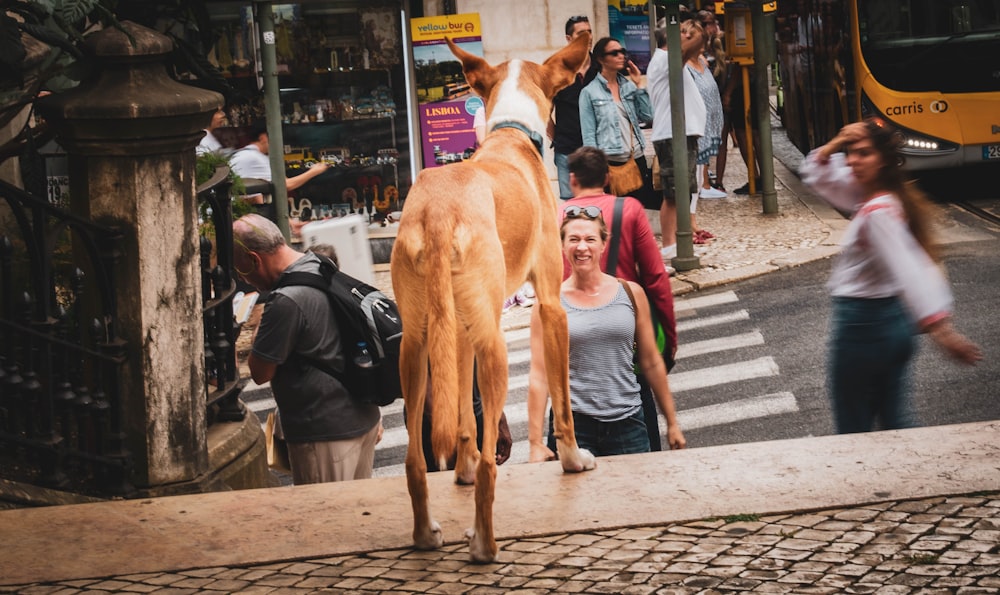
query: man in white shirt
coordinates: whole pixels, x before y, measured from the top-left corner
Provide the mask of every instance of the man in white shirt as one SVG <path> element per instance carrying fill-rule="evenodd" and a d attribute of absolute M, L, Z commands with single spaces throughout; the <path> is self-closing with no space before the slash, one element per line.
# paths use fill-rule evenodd
<path fill-rule="evenodd" d="M 233 171 L 242 178 L 253 178 L 272 181 L 272 173 L 268 155 L 269 147 L 269 139 L 265 124 L 256 124 L 253 128 L 252 133 L 254 140 L 241 149 L 237 151 L 230 157 L 229 164 Z M 328 169 L 328 165 L 323 162 L 318 162 L 300 174 L 286 179 L 286 188 L 290 192 L 302 187 L 305 183 L 320 175 Z"/>
<path fill-rule="evenodd" d="M 661 255 L 666 261 L 676 256 L 677 207 L 674 186 L 673 152 L 672 141 L 673 133 L 670 100 L 669 68 L 665 25 L 659 25 L 654 32 L 658 45 L 647 68 L 647 87 L 653 109 L 653 123 L 651 137 L 660 169 L 663 197 L 660 212 L 662 243 Z M 698 138 L 705 132 L 707 112 L 704 102 L 691 74 L 682 68 L 684 84 L 684 108 L 689 186 L 692 195 L 697 196 L 698 191 L 695 170 Z M 701 37 L 689 32 L 681 35 L 681 65 L 697 55 L 702 49 Z"/>
<path fill-rule="evenodd" d="M 196 147 L 196 153 L 198 156 L 209 153 L 213 153 L 224 156 L 227 152 L 219 140 L 214 134 L 215 130 L 225 125 L 226 121 L 226 114 L 222 109 L 218 109 L 213 116 L 209 126 L 205 131 L 205 135 Z"/>

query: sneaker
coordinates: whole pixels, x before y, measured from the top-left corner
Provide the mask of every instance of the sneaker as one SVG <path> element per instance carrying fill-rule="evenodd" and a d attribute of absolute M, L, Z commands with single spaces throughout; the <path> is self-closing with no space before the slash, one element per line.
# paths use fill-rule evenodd
<path fill-rule="evenodd" d="M 535 298 L 535 292 L 530 282 L 525 282 L 522 286 L 520 290 L 524 297 L 529 298 Z"/>
<path fill-rule="evenodd" d="M 728 195 L 724 192 L 714 188 L 704 188 L 700 190 L 699 195 L 701 198 L 710 199 L 717 199 L 726 198 Z"/>
<path fill-rule="evenodd" d="M 671 245 L 663 247 L 661 250 L 661 258 L 666 261 L 675 258 L 677 255 L 677 251 L 676 244 Z"/>
<path fill-rule="evenodd" d="M 502 310 L 503 314 L 507 312 L 518 303 L 517 300 L 517 293 L 507 298 L 504 302 Z"/>
<path fill-rule="evenodd" d="M 734 190 L 733 192 L 738 195 L 749 195 L 749 181 L 742 186 Z M 755 187 L 759 192 L 761 189 L 761 182 L 758 178 L 755 182 Z"/>
<path fill-rule="evenodd" d="M 525 307 L 530 307 L 534 305 L 535 301 L 533 298 L 528 296 L 526 290 L 525 292 L 522 287 L 522 290 L 515 295 L 516 302 L 518 306 Z"/>

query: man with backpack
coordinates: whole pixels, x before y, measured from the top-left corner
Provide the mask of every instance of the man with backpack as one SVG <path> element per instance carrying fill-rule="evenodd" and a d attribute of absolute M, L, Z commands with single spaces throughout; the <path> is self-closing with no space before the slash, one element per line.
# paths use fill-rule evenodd
<path fill-rule="evenodd" d="M 281 286 L 281 277 L 293 273 L 321 274 L 323 262 L 316 254 L 298 252 L 286 245 L 283 235 L 273 222 L 257 214 L 249 214 L 234 222 L 234 269 L 245 281 L 261 291 L 270 291 L 248 360 L 252 379 L 259 384 L 269 381 L 280 415 L 295 484 L 303 484 L 368 478 L 372 476 L 375 447 L 381 426 L 378 405 L 353 397 L 339 379 L 323 369 L 344 371 L 349 350 L 344 346 L 346 339 L 325 292 L 314 287 L 298 284 Z"/>

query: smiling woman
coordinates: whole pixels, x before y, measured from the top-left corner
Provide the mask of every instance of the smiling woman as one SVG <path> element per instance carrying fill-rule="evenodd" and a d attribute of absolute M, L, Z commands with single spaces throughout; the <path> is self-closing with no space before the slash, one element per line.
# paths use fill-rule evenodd
<path fill-rule="evenodd" d="M 599 206 L 569 205 L 565 210 L 561 227 L 562 251 L 571 268 L 571 274 L 561 286 L 561 302 L 567 314 L 570 347 L 569 352 L 570 394 L 576 438 L 579 444 L 597 456 L 649 452 L 650 446 L 634 364 L 637 360 L 649 379 L 651 387 L 668 423 L 668 441 L 672 448 L 683 448 L 686 442 L 678 425 L 664 365 L 653 335 L 648 300 L 638 284 L 618 279 L 601 271 L 601 258 L 610 235 Z M 545 399 L 545 367 L 539 337 L 542 333 L 540 318 L 533 311 L 531 377 L 529 385 L 529 438 L 532 461 L 544 460 L 554 455 L 543 442 L 542 422 Z"/>

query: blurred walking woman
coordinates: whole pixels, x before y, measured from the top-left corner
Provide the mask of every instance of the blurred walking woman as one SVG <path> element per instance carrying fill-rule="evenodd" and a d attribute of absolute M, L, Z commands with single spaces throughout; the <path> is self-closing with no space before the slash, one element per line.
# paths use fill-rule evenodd
<path fill-rule="evenodd" d="M 627 52 L 619 41 L 608 36 L 596 42 L 593 49 L 593 59 L 600 69 L 594 79 L 581 91 L 579 100 L 580 118 L 583 145 L 598 148 L 604 151 L 611 165 L 627 162 L 629 158 L 635 158 L 644 179 L 648 179 L 646 161 L 644 155 L 645 140 L 639 125 L 651 123 L 653 115 L 651 103 L 639 69 L 628 57 Z"/>
<path fill-rule="evenodd" d="M 972 364 L 981 359 L 980 348 L 955 330 L 951 321 L 952 294 L 938 262 L 931 236 L 931 204 L 915 187 L 905 181 L 899 149 L 901 138 L 887 123 L 877 118 L 846 125 L 832 141 L 810 153 L 802 166 L 803 180 L 840 211 L 853 213 L 828 284 L 833 297 L 829 365 L 829 381 L 838 433 L 871 431 L 877 419 L 884 430 L 916 426 L 908 389 L 909 367 L 916 349 L 915 333 L 926 332 L 944 352 L 961 363 Z"/>
<path fill-rule="evenodd" d="M 561 286 L 561 304 L 566 311 L 569 334 L 569 374 L 571 403 L 577 443 L 597 456 L 649 452 L 650 448 L 642 407 L 639 387 L 633 367 L 636 356 L 668 424 L 667 439 L 671 449 L 685 448 L 685 440 L 677 421 L 673 398 L 670 392 L 665 365 L 656 345 L 647 298 L 639 284 L 620 280 L 601 271 L 601 259 L 609 233 L 598 206 L 567 206 L 561 230 L 563 254 L 571 266 L 571 273 Z M 548 391 L 543 353 L 541 319 L 535 307 L 531 322 L 531 358 L 529 392 L 529 442 L 532 453 L 530 460 L 545 460 L 553 457 L 543 439 L 543 423 Z"/>

